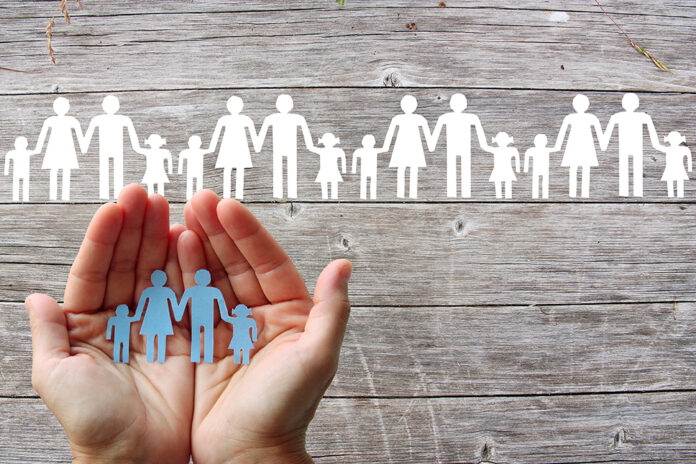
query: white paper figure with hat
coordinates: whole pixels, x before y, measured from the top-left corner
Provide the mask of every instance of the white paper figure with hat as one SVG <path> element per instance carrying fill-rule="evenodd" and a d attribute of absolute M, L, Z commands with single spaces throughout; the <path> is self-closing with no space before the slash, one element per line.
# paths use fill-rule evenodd
<path fill-rule="evenodd" d="M 421 131 L 426 141 L 430 140 L 431 136 L 428 124 L 424 117 L 414 113 L 417 108 L 417 99 L 411 95 L 405 95 L 400 102 L 403 113 L 396 116 L 392 119 L 381 151 L 389 151 L 393 137 L 396 137 L 389 167 L 397 167 L 397 196 L 403 199 L 405 195 L 405 170 L 409 169 L 410 178 L 409 193 L 410 198 L 417 198 L 418 176 L 418 169 L 426 167 Z"/>
<path fill-rule="evenodd" d="M 181 151 L 178 158 L 178 174 L 182 174 L 184 166 L 184 162 L 186 162 L 187 184 L 187 200 L 192 198 L 194 191 L 200 191 L 203 187 L 204 156 L 212 151 L 201 149 L 202 142 L 199 136 L 195 135 L 188 138 L 188 148 Z"/>
<path fill-rule="evenodd" d="M 529 172 L 529 163 L 531 159 L 533 163 L 532 178 L 532 198 L 535 199 L 539 198 L 539 190 L 541 185 L 542 198 L 549 199 L 549 159 L 552 148 L 547 146 L 548 140 L 545 134 L 538 134 L 534 140 L 535 147 L 530 148 L 525 152 L 524 165 L 524 173 Z"/>
<path fill-rule="evenodd" d="M 35 150 L 36 153 L 41 153 L 47 137 L 48 141 L 41 169 L 50 169 L 50 200 L 56 200 L 58 188 L 58 172 L 62 173 L 62 183 L 61 200 L 70 201 L 70 187 L 71 171 L 79 168 L 73 135 L 73 131 L 79 144 L 82 144 L 83 135 L 79 122 L 73 116 L 66 116 L 70 108 L 69 101 L 63 97 L 59 97 L 54 100 L 53 108 L 56 114 L 46 119 L 40 133 Z"/>
<path fill-rule="evenodd" d="M 677 198 L 683 198 L 684 194 L 684 181 L 689 179 L 684 167 L 684 159 L 686 158 L 689 172 L 692 172 L 693 165 L 692 154 L 689 148 L 685 146 L 686 140 L 679 132 L 673 131 L 665 138 L 665 142 L 670 146 L 662 146 L 658 145 L 656 148 L 661 151 L 665 152 L 666 156 L 665 170 L 661 179 L 667 182 L 667 187 L 668 197 L 674 197 L 674 187 L 676 183 Z"/>
<path fill-rule="evenodd" d="M 232 311 L 232 317 L 227 316 L 226 312 L 222 314 L 222 318 L 227 322 L 232 324 L 232 337 L 228 346 L 228 350 L 233 350 L 234 364 L 250 364 L 250 350 L 254 348 L 253 343 L 257 341 L 258 332 L 256 323 L 252 317 L 252 310 L 243 304 L 238 304 Z"/>
<path fill-rule="evenodd" d="M 143 178 L 141 182 L 147 186 L 148 194 L 157 193 L 164 196 L 164 184 L 170 182 L 167 173 L 172 174 L 172 161 L 171 152 L 161 147 L 166 144 L 166 140 L 157 134 L 151 134 L 144 143 L 152 148 L 141 148 L 137 151 L 146 157 L 146 170 Z M 164 166 L 165 160 L 168 164 L 168 169 L 166 172 Z"/>
<path fill-rule="evenodd" d="M 4 175 L 8 177 L 10 168 L 10 163 L 12 163 L 13 178 L 12 197 L 14 202 L 20 202 L 20 182 L 22 186 L 22 202 L 29 202 L 30 163 L 30 157 L 39 152 L 27 150 L 28 142 L 26 138 L 20 136 L 15 139 L 14 150 L 10 150 L 6 155 L 4 170 Z"/>
<path fill-rule="evenodd" d="M 361 177 L 360 186 L 360 199 L 367 199 L 367 184 L 370 183 L 370 199 L 377 199 L 377 158 L 379 154 L 384 152 L 374 147 L 376 143 L 374 135 L 365 135 L 362 140 L 362 147 L 355 150 L 353 154 L 352 167 L 352 172 L 354 175 L 357 171 L 358 160 L 360 160 L 360 173 Z"/>
<path fill-rule="evenodd" d="M 341 141 L 331 133 L 326 133 L 317 141 L 325 147 L 313 147 L 309 150 L 320 155 L 320 169 L 315 181 L 321 184 L 322 194 L 322 199 L 329 199 L 328 188 L 331 185 L 331 199 L 338 199 L 338 183 L 343 181 L 341 172 L 346 173 L 346 159 L 345 152 L 340 148 L 335 146 Z M 341 162 L 341 170 L 339 173 L 338 163 L 339 159 Z"/>
<path fill-rule="evenodd" d="M 515 142 L 513 138 L 504 132 L 500 132 L 491 140 L 498 146 L 490 146 L 487 150 L 494 154 L 494 168 L 488 181 L 495 183 L 496 198 L 502 199 L 502 184 L 505 183 L 505 198 L 508 199 L 512 198 L 512 182 L 517 180 L 515 172 L 520 173 L 520 161 L 518 149 L 509 145 Z M 511 162 L 513 158 L 515 162 L 515 168 L 514 172 Z"/>
<path fill-rule="evenodd" d="M 140 148 L 137 136 L 131 118 L 117 113 L 120 107 L 119 99 L 113 95 L 108 95 L 103 100 L 102 107 L 105 113 L 92 118 L 81 144 L 81 150 L 83 154 L 88 150 L 94 131 L 98 129 L 99 133 L 99 194 L 101 199 L 108 199 L 110 186 L 109 171 L 109 161 L 113 160 L 113 198 L 118 198 L 119 193 L 123 186 L 124 129 L 127 130 L 131 145 L 136 153 Z"/>

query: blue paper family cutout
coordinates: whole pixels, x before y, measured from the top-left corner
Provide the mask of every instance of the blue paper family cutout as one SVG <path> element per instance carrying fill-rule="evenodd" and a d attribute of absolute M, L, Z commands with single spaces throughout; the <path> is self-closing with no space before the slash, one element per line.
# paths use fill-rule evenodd
<path fill-rule="evenodd" d="M 194 278 L 196 285 L 185 290 L 182 299 L 178 302 L 174 291 L 165 286 L 167 279 L 166 273 L 161 270 L 154 270 L 151 275 L 152 286 L 143 291 L 137 306 L 134 316 L 129 316 L 129 307 L 124 304 L 118 305 L 115 316 L 110 318 L 107 325 L 106 339 L 114 341 L 113 360 L 117 363 L 129 363 L 130 324 L 142 319 L 140 334 L 146 336 L 146 362 L 154 362 L 155 342 L 157 340 L 157 362 L 164 363 L 166 355 L 166 336 L 174 334 L 170 308 L 176 321 L 182 321 L 186 308 L 190 306 L 191 328 L 191 362 L 200 362 L 201 352 L 201 331 L 203 335 L 203 354 L 204 362 L 213 363 L 213 353 L 214 310 L 216 301 L 223 321 L 232 324 L 233 334 L 228 349 L 233 350 L 234 363 L 250 364 L 249 355 L 257 339 L 257 327 L 250 308 L 242 304 L 238 304 L 229 316 L 223 295 L 218 288 L 208 286 L 212 280 L 210 274 L 205 268 L 197 271 Z"/>

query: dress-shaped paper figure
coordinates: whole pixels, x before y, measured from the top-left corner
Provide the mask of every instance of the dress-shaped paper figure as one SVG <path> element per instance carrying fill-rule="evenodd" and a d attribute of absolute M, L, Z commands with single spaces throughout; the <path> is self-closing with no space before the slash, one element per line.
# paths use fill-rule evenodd
<path fill-rule="evenodd" d="M 598 166 L 594 137 L 591 131 L 594 129 L 597 139 L 601 141 L 603 136 L 600 122 L 596 116 L 586 112 L 589 107 L 589 100 L 585 95 L 579 94 L 573 99 L 573 107 L 577 113 L 568 115 L 564 119 L 553 151 L 560 151 L 569 128 L 570 129 L 561 166 L 569 168 L 569 197 L 577 197 L 577 170 L 582 169 L 581 192 L 582 198 L 589 198 L 590 175 L 590 168 Z"/>
<path fill-rule="evenodd" d="M 258 144 L 254 123 L 248 116 L 240 114 L 243 108 L 243 102 L 241 98 L 232 95 L 227 102 L 227 108 L 231 115 L 222 116 L 218 121 L 213 134 L 209 148 L 209 152 L 214 152 L 221 134 L 222 138 L 215 167 L 223 169 L 223 198 L 230 198 L 231 192 L 231 180 L 232 170 L 236 170 L 235 198 L 243 199 L 244 179 L 245 168 L 252 168 L 252 163 L 249 148 L 249 140 L 247 136 L 247 130 L 254 147 Z"/>
<path fill-rule="evenodd" d="M 329 199 L 328 186 L 331 185 L 331 199 L 338 199 L 338 182 L 344 182 L 340 172 L 346 173 L 346 159 L 345 152 L 340 148 L 335 146 L 341 141 L 331 133 L 326 133 L 317 141 L 325 147 L 313 147 L 309 150 L 320 155 L 320 169 L 314 182 L 320 183 L 322 191 L 322 199 Z M 341 162 L 341 170 L 339 173 L 338 162 L 339 158 Z"/>
<path fill-rule="evenodd" d="M 22 185 L 22 202 L 29 202 L 30 163 L 30 157 L 38 153 L 34 151 L 27 150 L 28 142 L 25 137 L 17 137 L 15 140 L 15 149 L 8 152 L 5 159 L 5 163 L 4 172 L 5 176 L 9 175 L 10 165 L 12 161 L 13 179 L 12 197 L 14 202 L 20 202 L 20 181 Z"/>
<path fill-rule="evenodd" d="M 353 154 L 352 171 L 354 175 L 357 171 L 358 160 L 360 160 L 360 171 L 361 175 L 360 194 L 360 199 L 367 199 L 367 185 L 369 180 L 370 188 L 370 199 L 376 199 L 377 185 L 377 155 L 384 152 L 375 148 L 376 141 L 373 135 L 365 135 L 362 140 L 362 147 L 355 150 Z"/>
<path fill-rule="evenodd" d="M 204 156 L 212 151 L 201 149 L 201 140 L 199 136 L 191 136 L 188 141 L 188 148 L 180 152 L 179 157 L 178 170 L 178 174 L 182 174 L 185 160 L 187 163 L 186 169 L 187 173 L 187 200 L 192 198 L 194 191 L 198 191 L 203 188 L 203 178 Z M 195 182 L 195 190 L 194 189 Z"/>
<path fill-rule="evenodd" d="M 224 298 L 220 290 L 214 287 L 208 287 L 211 280 L 210 274 L 207 270 L 201 269 L 196 272 L 194 278 L 196 285 L 185 290 L 179 305 L 178 312 L 175 316 L 177 321 L 180 321 L 190 299 L 191 341 L 191 362 L 200 363 L 201 351 L 200 340 L 202 331 L 204 342 L 204 362 L 213 363 L 214 337 L 214 311 L 216 301 L 223 321 L 229 319 Z"/>
<path fill-rule="evenodd" d="M 476 115 L 464 112 L 467 107 L 467 99 L 463 94 L 457 93 L 450 98 L 450 106 L 453 111 L 439 117 L 428 145 L 430 152 L 434 151 L 442 129 L 446 128 L 447 156 L 447 197 L 457 197 L 457 159 L 461 158 L 461 196 L 465 198 L 471 197 L 471 129 L 475 128 L 480 148 L 487 151 L 488 145 L 480 120 Z"/>
<path fill-rule="evenodd" d="M 283 198 L 283 158 L 286 158 L 287 170 L 287 198 L 297 198 L 297 129 L 301 129 L 307 150 L 314 148 L 310 132 L 304 117 L 289 112 L 293 109 L 293 99 L 288 95 L 281 95 L 277 98 L 276 105 L 279 112 L 266 117 L 260 130 L 255 147 L 255 151 L 260 151 L 269 128 L 273 130 L 273 197 L 278 198 Z"/>
<path fill-rule="evenodd" d="M 249 364 L 250 350 L 254 348 L 253 344 L 257 339 L 257 326 L 255 321 L 251 316 L 253 311 L 243 304 L 238 304 L 232 312 L 232 317 L 224 315 L 223 319 L 233 325 L 233 335 L 228 347 L 228 349 L 233 350 L 234 360 L 235 364 Z"/>
<path fill-rule="evenodd" d="M 515 142 L 506 132 L 499 132 L 491 141 L 499 146 L 491 146 L 487 149 L 494 155 L 494 168 L 488 181 L 495 183 L 496 198 L 502 199 L 502 184 L 505 183 L 505 199 L 512 199 L 512 181 L 516 181 L 515 171 L 520 173 L 520 162 L 519 153 L 516 148 L 508 145 Z M 514 172 L 510 160 L 514 158 L 516 167 Z"/>
<path fill-rule="evenodd" d="M 102 105 L 105 114 L 96 116 L 91 120 L 80 148 L 83 154 L 87 151 L 95 130 L 99 130 L 99 194 L 101 199 L 109 199 L 110 182 L 109 175 L 109 162 L 113 160 L 113 184 L 114 198 L 118 198 L 119 192 L 123 187 L 124 129 L 127 130 L 131 145 L 135 152 L 139 152 L 140 146 L 132 121 L 129 117 L 117 113 L 120 107 L 119 99 L 115 96 L 109 95 L 104 98 Z"/>
<path fill-rule="evenodd" d="M 611 117 L 603 137 L 600 143 L 602 150 L 606 150 L 614 129 L 618 125 L 619 145 L 619 196 L 629 196 L 629 159 L 633 157 L 633 194 L 637 197 L 643 197 L 643 126 L 647 127 L 653 147 L 659 149 L 659 140 L 651 117 L 647 113 L 635 111 L 639 105 L 639 97 L 633 93 L 628 93 L 623 96 L 622 105 L 625 111 L 617 113 Z"/>
<path fill-rule="evenodd" d="M 538 134 L 534 140 L 535 147 L 530 148 L 525 152 L 524 167 L 524 173 L 529 172 L 529 164 L 530 158 L 533 162 L 532 179 L 532 199 L 539 199 L 539 188 L 541 184 L 542 198 L 549 199 L 549 160 L 551 151 L 551 147 L 547 147 L 548 139 L 544 134 Z"/>
<path fill-rule="evenodd" d="M 667 182 L 667 191 L 670 198 L 674 197 L 674 186 L 676 182 L 677 198 L 683 198 L 684 194 L 684 181 L 689 179 L 684 167 L 684 159 L 686 158 L 689 172 L 692 172 L 693 166 L 692 154 L 689 148 L 685 146 L 686 140 L 679 132 L 673 131 L 665 138 L 665 142 L 670 144 L 666 147 L 658 146 L 657 149 L 666 153 L 666 166 L 661 180 Z"/>
<path fill-rule="evenodd" d="M 113 335 L 114 344 L 113 353 L 113 360 L 117 363 L 121 362 L 128 363 L 129 359 L 130 327 L 131 323 L 137 320 L 135 316 L 131 317 L 128 316 L 129 310 L 127 305 L 121 304 L 116 309 L 116 315 L 108 319 L 106 339 L 111 340 Z"/>
<path fill-rule="evenodd" d="M 166 354 L 166 337 L 174 333 L 171 319 L 170 308 L 175 311 L 178 306 L 176 296 L 170 288 L 164 286 L 167 280 L 166 272 L 160 270 L 154 270 L 151 275 L 151 283 L 154 285 L 143 290 L 134 316 L 135 321 L 143 317 L 140 334 L 146 336 L 146 358 L 148 362 L 153 362 L 154 358 L 155 338 L 157 338 L 157 362 L 164 363 Z"/>
<path fill-rule="evenodd" d="M 151 149 L 141 148 L 137 151 L 146 157 L 146 170 L 141 182 L 147 186 L 149 195 L 154 193 L 156 188 L 156 192 L 161 195 L 164 195 L 164 184 L 170 182 L 167 173 L 172 174 L 172 161 L 171 152 L 161 147 L 166 144 L 166 140 L 157 134 L 151 134 L 145 142 L 145 144 L 150 145 Z M 168 170 L 165 171 L 165 160 L 168 164 Z"/>
<path fill-rule="evenodd" d="M 74 130 L 78 143 L 82 143 L 83 136 L 79 122 L 73 116 L 67 116 L 70 106 L 68 100 L 63 97 L 57 97 L 54 102 L 53 106 L 56 116 L 52 116 L 45 120 L 34 151 L 41 154 L 47 136 L 48 141 L 41 169 L 50 169 L 50 200 L 56 200 L 58 188 L 58 172 L 62 173 L 62 186 L 61 199 L 68 202 L 70 198 L 70 188 L 71 170 L 79 168 L 73 135 Z"/>
<path fill-rule="evenodd" d="M 396 138 L 389 167 L 397 167 L 397 196 L 402 199 L 405 195 L 405 172 L 408 167 L 410 171 L 409 197 L 417 199 L 418 169 L 426 166 L 421 135 L 422 130 L 425 140 L 429 141 L 431 137 L 428 124 L 424 117 L 414 113 L 417 107 L 417 99 L 410 95 L 405 95 L 401 101 L 401 107 L 404 113 L 396 116 L 391 121 L 382 150 L 386 152 L 390 148 L 392 139 L 396 133 Z"/>

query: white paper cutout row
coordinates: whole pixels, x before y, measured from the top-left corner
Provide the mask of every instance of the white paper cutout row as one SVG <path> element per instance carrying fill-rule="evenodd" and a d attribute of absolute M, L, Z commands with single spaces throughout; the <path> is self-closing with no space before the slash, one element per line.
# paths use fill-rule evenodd
<path fill-rule="evenodd" d="M 409 198 L 417 198 L 418 170 L 427 166 L 422 141 L 432 153 L 435 149 L 442 131 L 446 129 L 447 175 L 447 196 L 457 198 L 457 177 L 461 178 L 460 196 L 466 198 L 471 197 L 471 131 L 475 130 L 480 148 L 494 156 L 494 167 L 489 179 L 494 184 L 497 198 L 512 198 L 512 184 L 520 170 L 520 155 L 511 136 L 504 132 L 497 133 L 489 146 L 478 116 L 466 112 L 467 98 L 458 92 L 449 99 L 452 112 L 441 115 L 431 133 L 427 120 L 416 112 L 418 100 L 409 94 L 401 99 L 402 113 L 392 119 L 382 146 L 377 148 L 374 135 L 363 136 L 362 146 L 353 152 L 352 172 L 356 173 L 360 161 L 360 199 L 371 199 L 376 199 L 377 159 L 379 154 L 391 151 L 389 167 L 397 169 L 397 198 L 405 198 L 406 171 L 409 171 Z M 578 174 L 581 180 L 581 197 L 590 198 L 590 168 L 598 166 L 596 143 L 605 151 L 616 127 L 619 140 L 619 195 L 629 196 L 629 161 L 633 161 L 633 196 L 643 197 L 643 132 L 647 128 L 653 148 L 665 153 L 665 169 L 661 180 L 667 183 L 668 197 L 684 196 L 684 182 L 688 177 L 684 164 L 692 171 L 692 156 L 683 136 L 674 130 L 665 138 L 666 146 L 661 145 L 651 118 L 647 113 L 637 111 L 639 100 L 637 95 L 629 93 L 622 98 L 623 111 L 613 115 L 604 132 L 597 117 L 588 112 L 589 99 L 580 93 L 573 100 L 574 112 L 564 118 L 555 145 L 550 147 L 544 133 L 535 137 L 534 146 L 525 152 L 523 172 L 528 173 L 532 161 L 532 198 L 549 198 L 549 156 L 565 147 L 561 166 L 569 168 L 569 197 L 576 197 Z M 230 198 L 233 170 L 235 177 L 235 198 L 243 199 L 245 169 L 252 168 L 249 141 L 258 153 L 264 144 L 268 130 L 272 128 L 273 172 L 273 197 L 283 198 L 283 160 L 286 165 L 287 198 L 297 198 L 297 131 L 301 130 L 306 149 L 320 156 L 320 169 L 314 182 L 321 183 L 322 199 L 338 199 L 338 185 L 346 171 L 346 156 L 336 135 L 325 133 L 314 146 L 305 117 L 291 112 L 294 100 L 288 95 L 280 95 L 276 102 L 277 112 L 266 117 L 258 133 L 251 118 L 242 114 L 243 100 L 233 95 L 226 101 L 229 114 L 218 119 L 209 146 L 205 149 L 199 136 L 190 136 L 187 147 L 178 156 L 178 174 L 182 174 L 186 162 L 187 199 L 203 187 L 203 160 L 205 155 L 218 151 L 215 167 L 223 170 L 223 197 Z M 59 173 L 62 178 L 61 199 L 69 202 L 71 171 L 79 168 L 73 131 L 82 154 L 86 152 L 96 131 L 99 138 L 99 196 L 108 200 L 110 188 L 109 162 L 113 161 L 113 191 L 116 198 L 123 185 L 123 151 L 125 130 L 134 151 L 146 156 L 146 169 L 141 182 L 152 192 L 163 193 L 173 169 L 172 154 L 165 148 L 166 140 L 157 134 L 150 134 L 144 142 L 149 148 L 141 146 L 130 118 L 117 113 L 120 106 L 118 98 L 110 95 L 104 98 L 102 106 L 105 113 L 92 118 L 84 135 L 77 119 L 67 115 L 70 107 L 67 98 L 57 97 L 52 106 L 56 114 L 45 120 L 34 150 L 29 150 L 26 137 L 16 137 L 14 150 L 7 152 L 4 173 L 6 177 L 13 166 L 13 201 L 20 202 L 20 183 L 22 187 L 22 201 L 29 201 L 30 156 L 44 153 L 42 168 L 50 171 L 50 200 L 57 200 Z"/>

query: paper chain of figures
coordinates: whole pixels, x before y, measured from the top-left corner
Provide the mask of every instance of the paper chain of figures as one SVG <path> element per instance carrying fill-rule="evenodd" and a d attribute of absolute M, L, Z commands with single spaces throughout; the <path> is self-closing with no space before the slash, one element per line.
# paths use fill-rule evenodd
<path fill-rule="evenodd" d="M 497 134 L 489 146 L 478 116 L 466 112 L 467 102 L 465 95 L 455 94 L 450 99 L 451 112 L 441 115 L 431 133 L 427 120 L 416 113 L 417 99 L 409 94 L 401 99 L 402 113 L 393 118 L 382 146 L 377 148 L 374 135 L 363 136 L 362 147 L 353 152 L 352 169 L 354 174 L 360 159 L 361 175 L 360 198 L 369 198 L 376 199 L 377 156 L 393 147 L 389 167 L 397 169 L 397 197 L 405 198 L 406 169 L 409 171 L 409 198 L 417 198 L 418 169 L 426 167 L 423 139 L 431 153 L 435 149 L 442 130 L 447 131 L 447 197 L 457 197 L 458 157 L 461 197 L 471 197 L 471 130 L 475 130 L 481 149 L 494 155 L 494 166 L 489 181 L 494 183 L 497 198 L 512 198 L 512 184 L 520 170 L 520 156 L 512 137 L 503 131 Z M 565 117 L 554 146 L 549 146 L 546 135 L 539 134 L 524 155 L 524 171 L 528 172 L 532 160 L 533 198 L 548 198 L 549 172 L 549 154 L 565 148 L 561 166 L 569 168 L 569 195 L 576 198 L 578 173 L 581 179 L 581 197 L 589 198 L 590 168 L 598 166 L 595 144 L 595 136 L 601 149 L 606 150 L 615 128 L 619 135 L 619 195 L 629 196 L 629 159 L 633 159 L 633 195 L 643 196 L 643 132 L 647 128 L 653 148 L 665 153 L 665 170 L 661 180 L 667 182 L 668 197 L 684 197 L 684 181 L 689 179 L 683 161 L 692 171 L 692 156 L 683 136 L 673 130 L 665 139 L 666 146 L 661 145 L 651 118 L 648 114 L 636 111 L 639 105 L 638 96 L 629 92 L 623 96 L 623 112 L 613 114 L 604 132 L 597 117 L 587 112 L 590 100 L 580 93 L 573 100 L 574 113 Z M 322 199 L 338 199 L 338 185 L 346 171 L 346 154 L 339 146 L 340 138 L 326 132 L 314 146 L 305 118 L 292 112 L 293 100 L 289 95 L 279 95 L 276 104 L 278 112 L 267 116 L 257 134 L 252 119 L 242 114 L 243 102 L 240 97 L 230 97 L 227 102 L 229 113 L 218 120 L 208 147 L 204 149 L 200 136 L 189 137 L 188 148 L 179 153 L 178 174 L 187 161 L 187 198 L 202 188 L 204 156 L 219 150 L 215 167 L 223 170 L 223 197 L 230 198 L 232 173 L 235 169 L 235 197 L 243 198 L 245 169 L 252 168 L 249 141 L 256 152 L 260 151 L 269 129 L 273 130 L 273 197 L 283 198 L 283 160 L 287 161 L 287 198 L 297 198 L 297 131 L 301 130 L 306 149 L 320 156 L 320 168 L 315 181 L 321 184 Z M 113 160 L 113 191 L 116 198 L 123 185 L 123 163 L 124 131 L 127 131 L 133 150 L 146 157 L 146 170 L 142 180 L 150 192 L 164 193 L 164 186 L 172 172 L 172 155 L 165 147 L 166 140 L 157 134 L 152 134 L 144 141 L 149 148 L 141 147 L 131 119 L 118 113 L 118 98 L 109 94 L 103 101 L 104 114 L 93 117 L 84 135 L 77 119 L 67 115 L 70 107 L 67 98 L 57 97 L 53 105 L 55 114 L 44 121 L 35 149 L 29 150 L 26 137 L 17 137 L 14 150 L 7 152 L 4 173 L 9 176 L 10 163 L 14 162 L 13 181 L 13 201 L 20 201 L 20 182 L 23 187 L 22 201 L 29 201 L 30 156 L 45 152 L 42 167 L 50 171 L 50 200 L 57 200 L 59 172 L 62 176 L 62 200 L 69 201 L 71 169 L 79 169 L 73 130 L 82 154 L 87 151 L 94 134 L 98 130 L 100 167 L 99 180 L 100 199 L 109 199 L 109 161 Z"/>

